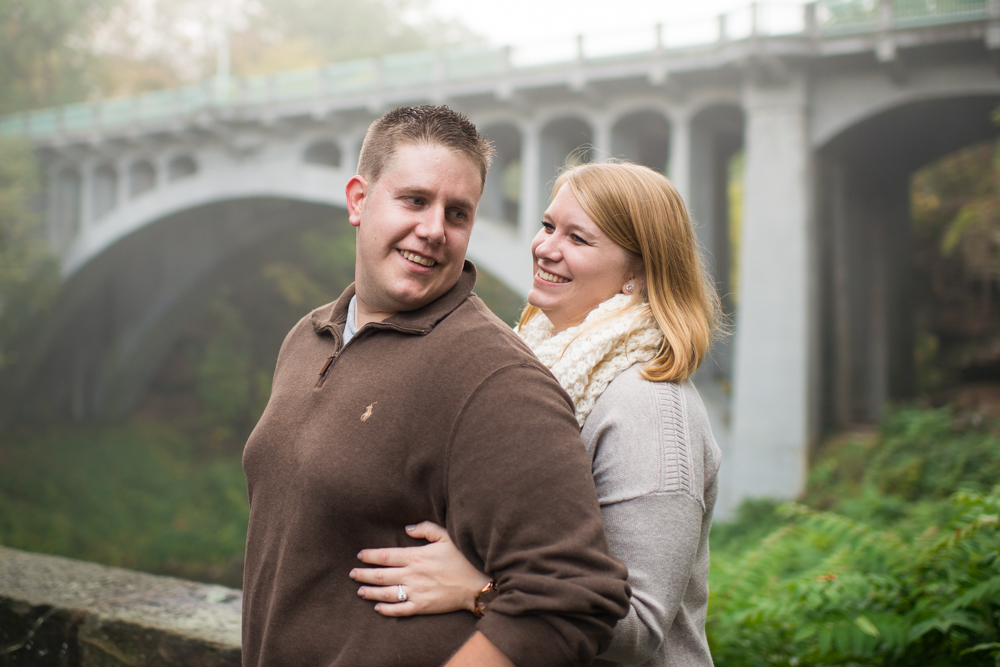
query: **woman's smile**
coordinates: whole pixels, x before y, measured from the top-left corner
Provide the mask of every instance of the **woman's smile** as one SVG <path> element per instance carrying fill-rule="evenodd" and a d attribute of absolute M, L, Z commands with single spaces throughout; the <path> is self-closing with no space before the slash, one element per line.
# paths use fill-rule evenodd
<path fill-rule="evenodd" d="M 535 276 L 540 278 L 544 281 L 559 284 L 572 282 L 569 279 L 562 277 L 539 268 Z"/>

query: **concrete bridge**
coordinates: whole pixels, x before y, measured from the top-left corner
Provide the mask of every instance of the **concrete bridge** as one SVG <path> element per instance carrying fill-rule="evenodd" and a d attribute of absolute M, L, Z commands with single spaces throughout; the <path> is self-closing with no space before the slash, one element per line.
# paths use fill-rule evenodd
<path fill-rule="evenodd" d="M 802 489 L 810 446 L 824 427 L 876 420 L 886 402 L 904 396 L 913 384 L 912 315 L 909 302 L 909 176 L 918 168 L 962 146 L 996 136 L 990 113 L 1000 102 L 1000 0 L 825 0 L 800 7 L 755 5 L 699 26 L 658 26 L 630 33 L 578 38 L 540 48 L 469 48 L 392 56 L 250 79 L 221 78 L 199 86 L 0 117 L 0 133 L 31 137 L 49 173 L 48 236 L 61 257 L 66 288 L 56 318 L 38 342 L 38 357 L 19 389 L 21 396 L 42 397 L 57 412 L 83 417 L 120 414 L 135 404 L 167 347 L 196 310 L 206 288 L 277 234 L 317 217 L 344 218 L 344 184 L 354 172 L 359 145 L 368 123 L 392 105 L 443 102 L 466 113 L 496 142 L 498 158 L 488 180 L 469 254 L 477 264 L 523 295 L 530 284 L 529 248 L 557 168 L 570 159 L 627 158 L 669 173 L 698 221 L 706 256 L 735 321 L 735 335 L 719 346 L 698 379 L 726 455 L 720 510 L 725 513 L 747 496 L 792 497 Z M 741 150 L 745 159 L 739 244 L 731 243 L 728 168 Z"/>

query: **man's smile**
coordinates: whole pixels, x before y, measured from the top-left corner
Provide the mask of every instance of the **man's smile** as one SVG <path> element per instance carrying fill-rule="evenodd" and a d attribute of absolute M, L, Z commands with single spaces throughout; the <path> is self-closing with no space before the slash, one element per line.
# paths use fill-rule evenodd
<path fill-rule="evenodd" d="M 432 259 L 407 250 L 397 249 L 398 252 L 406 259 L 410 261 L 426 267 L 433 267 L 437 262 Z"/>

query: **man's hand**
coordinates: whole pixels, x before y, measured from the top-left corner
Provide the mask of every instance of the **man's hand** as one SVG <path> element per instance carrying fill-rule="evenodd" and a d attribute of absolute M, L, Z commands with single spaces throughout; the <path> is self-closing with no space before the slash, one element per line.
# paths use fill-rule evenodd
<path fill-rule="evenodd" d="M 458 652 L 446 663 L 445 667 L 516 667 L 487 637 L 477 631 Z"/>

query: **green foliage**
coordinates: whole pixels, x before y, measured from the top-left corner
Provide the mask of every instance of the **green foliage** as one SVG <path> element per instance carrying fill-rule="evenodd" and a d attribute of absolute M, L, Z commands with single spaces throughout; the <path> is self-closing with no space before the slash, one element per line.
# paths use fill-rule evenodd
<path fill-rule="evenodd" d="M 321 65 L 331 62 L 470 42 L 475 38 L 460 23 L 432 18 L 426 0 L 0 0 L 0 114 L 58 105 L 92 98 L 125 95 L 201 81 L 215 74 L 218 38 L 225 15 L 229 15 L 232 72 L 244 76 Z"/>
<path fill-rule="evenodd" d="M 265 254 L 246 262 L 211 293 L 205 313 L 190 324 L 164 360 L 150 390 L 137 411 L 137 419 L 145 423 L 173 424 L 207 452 L 239 452 L 268 401 L 275 360 L 281 343 L 289 329 L 307 312 L 336 298 L 353 279 L 354 249 L 353 228 L 341 221 L 323 221 L 310 229 L 283 236 L 268 244 Z"/>
<path fill-rule="evenodd" d="M 54 105 L 86 98 L 96 80 L 94 67 L 96 60 L 90 41 L 94 29 L 108 18 L 110 11 L 121 0 L 0 0 L 0 113 Z"/>
<path fill-rule="evenodd" d="M 994 280 L 1000 278 L 1000 240 L 996 237 L 1000 227 L 1000 144 L 987 142 L 960 150 L 916 174 L 913 183 L 913 212 L 915 228 L 920 235 L 932 237 L 939 246 L 942 256 L 946 259 L 957 255 L 968 272 L 984 274 L 985 279 Z"/>
<path fill-rule="evenodd" d="M 524 300 L 493 276 L 481 270 L 477 276 L 477 282 L 475 286 L 475 292 L 494 313 L 502 320 L 513 327 L 518 321 L 525 304 Z"/>
<path fill-rule="evenodd" d="M 964 381 L 997 381 L 1000 367 L 1000 356 L 995 341 L 1000 331 L 1000 143 L 992 140 L 963 148 L 916 172 L 911 181 L 911 209 L 915 268 L 913 288 L 917 322 L 921 323 L 917 339 L 916 357 L 919 388 L 923 392 L 943 391 Z"/>
<path fill-rule="evenodd" d="M 469 39 L 469 33 L 456 24 L 424 19 L 421 24 L 412 20 L 423 13 L 425 3 L 408 0 L 370 0 L 363 2 L 352 0 L 259 0 L 260 12 L 250 25 L 259 33 L 279 33 L 286 54 L 290 44 L 300 44 L 300 53 L 314 53 L 319 64 L 424 49 Z M 272 46 L 270 51 L 257 54 L 256 64 L 258 69 L 270 59 L 276 59 L 280 52 Z M 266 45 L 267 39 L 257 39 Z"/>
<path fill-rule="evenodd" d="M 169 426 L 148 424 L 95 427 L 63 427 L 18 434 L 5 433 L 0 444 L 0 543 L 17 548 L 239 586 L 249 510 L 239 456 L 201 458 L 189 437 Z"/>
<path fill-rule="evenodd" d="M 42 236 L 41 222 L 33 206 L 39 194 L 38 168 L 29 146 L 18 140 L 0 138 L 0 374 L 17 361 L 29 325 L 36 319 L 53 297 L 58 283 L 55 263 Z"/>
<path fill-rule="evenodd" d="M 993 661 L 984 646 L 997 640 L 1000 609 L 1000 537 L 997 517 L 1000 513 L 1000 487 L 987 494 L 960 492 L 950 502 L 957 516 L 940 531 L 930 530 L 913 540 L 904 540 L 891 531 L 881 531 L 838 514 L 790 504 L 780 508 L 788 523 L 740 557 L 713 561 L 713 595 L 710 628 L 717 665 L 810 665 L 855 664 L 878 665 L 978 665 Z"/>
<path fill-rule="evenodd" d="M 429 3 L 421 0 L 91 0 L 114 6 L 91 31 L 85 32 L 81 52 L 89 59 L 87 91 L 102 96 L 118 96 L 205 80 L 216 74 L 219 37 L 224 24 L 229 26 L 229 71 L 239 76 L 264 75 L 279 71 L 320 66 L 328 63 L 469 42 L 473 37 L 461 24 L 433 19 L 428 10 Z"/>
<path fill-rule="evenodd" d="M 813 467 L 805 503 L 777 506 L 762 502 L 744 506 L 736 521 L 713 528 L 710 614 L 708 630 L 716 663 L 721 666 L 806 665 L 861 665 L 898 666 L 993 665 L 1000 653 L 1000 486 L 992 486 L 1000 476 L 1000 438 L 995 430 L 960 422 L 948 409 L 930 410 L 900 409 L 888 415 L 878 434 L 857 435 L 836 440 Z"/>

